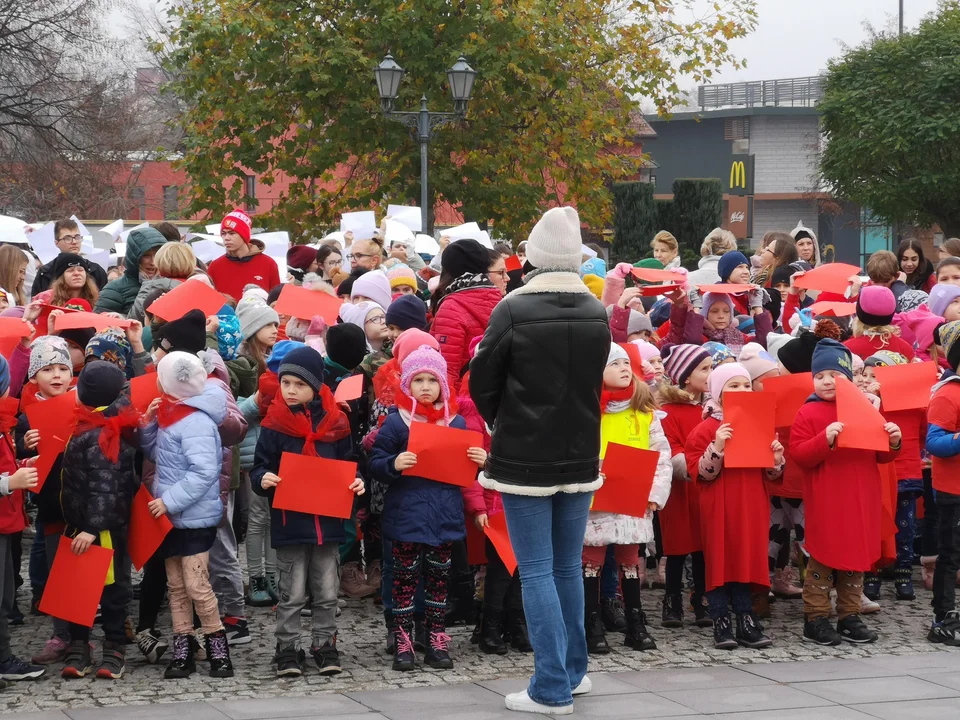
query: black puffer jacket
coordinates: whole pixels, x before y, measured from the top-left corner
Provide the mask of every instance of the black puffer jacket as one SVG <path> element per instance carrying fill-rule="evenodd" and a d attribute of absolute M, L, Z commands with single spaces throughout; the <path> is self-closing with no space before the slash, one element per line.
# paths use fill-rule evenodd
<path fill-rule="evenodd" d="M 136 436 L 132 430 L 122 434 L 117 464 L 105 457 L 99 445 L 100 428 L 73 433 L 63 454 L 61 502 L 64 520 L 69 527 L 96 535 L 99 531 L 123 529 L 129 525 L 132 499 L 139 486 L 134 464 Z M 130 401 L 122 396 L 103 413 L 108 416 L 116 415 Z"/>
<path fill-rule="evenodd" d="M 602 379 L 611 340 L 606 313 L 575 272 L 546 272 L 532 276 L 524 286 L 512 292 L 493 310 L 488 327 L 470 365 L 470 393 L 483 419 L 493 430 L 488 463 L 480 481 L 484 487 L 511 494 L 547 496 L 559 491 L 573 492 L 588 491 L 598 488 Z"/>

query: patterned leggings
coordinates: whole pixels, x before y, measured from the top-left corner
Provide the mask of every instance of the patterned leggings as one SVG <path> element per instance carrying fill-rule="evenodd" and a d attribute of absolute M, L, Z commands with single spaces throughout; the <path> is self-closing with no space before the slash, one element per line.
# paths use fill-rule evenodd
<path fill-rule="evenodd" d="M 903 491 L 898 493 L 895 521 L 897 526 L 896 541 L 896 550 L 897 554 L 896 567 L 902 569 L 911 570 L 914 550 L 914 542 L 916 534 L 916 512 L 917 500 L 923 493 L 919 491 Z"/>
<path fill-rule="evenodd" d="M 804 539 L 804 508 L 802 499 L 797 499 L 775 496 L 771 498 L 771 510 L 768 552 L 769 566 L 771 570 L 785 568 L 789 562 L 790 533 L 792 527 L 798 543 L 802 543 Z"/>
<path fill-rule="evenodd" d="M 412 637 L 414 625 L 414 597 L 422 572 L 424 579 L 425 618 L 428 632 L 443 632 L 445 628 L 445 617 L 451 561 L 452 542 L 437 547 L 413 542 L 393 542 L 393 613 L 397 627 Z"/>

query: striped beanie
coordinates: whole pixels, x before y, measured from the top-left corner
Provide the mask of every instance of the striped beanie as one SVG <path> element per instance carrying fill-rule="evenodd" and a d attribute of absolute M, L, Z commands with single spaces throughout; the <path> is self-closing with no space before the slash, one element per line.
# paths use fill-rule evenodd
<path fill-rule="evenodd" d="M 690 344 L 683 344 L 670 347 L 663 359 L 666 373 L 680 389 L 683 389 L 690 375 L 703 361 L 712 357 L 703 347 Z"/>
<path fill-rule="evenodd" d="M 950 367 L 955 371 L 960 363 L 960 328 L 960 321 L 952 321 L 939 327 L 939 331 L 940 343 L 944 350 Z"/>

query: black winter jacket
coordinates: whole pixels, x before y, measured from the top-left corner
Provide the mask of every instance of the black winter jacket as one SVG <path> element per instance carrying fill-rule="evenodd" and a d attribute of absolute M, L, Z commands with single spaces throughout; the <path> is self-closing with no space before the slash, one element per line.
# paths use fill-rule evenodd
<path fill-rule="evenodd" d="M 40 267 L 34 280 L 31 290 L 31 296 L 35 296 L 49 289 L 54 279 L 53 267 L 54 260 Z M 107 275 L 103 268 L 93 262 L 89 262 L 90 274 L 97 286 L 98 290 L 102 290 L 107 283 Z"/>
<path fill-rule="evenodd" d="M 304 446 L 303 438 L 294 437 L 266 427 L 261 427 L 250 477 L 252 489 L 256 494 L 267 497 L 271 505 L 271 543 L 274 548 L 293 545 L 339 543 L 345 539 L 344 521 L 339 518 L 312 515 L 273 508 L 274 489 L 264 490 L 260 482 L 266 472 L 279 473 L 282 453 L 287 452 L 301 454 Z M 352 438 L 348 436 L 333 443 L 315 442 L 317 455 L 323 458 L 349 461 L 354 460 Z M 314 430 L 319 425 L 325 414 L 321 402 L 316 400 L 308 405 Z M 294 413 L 303 413 L 303 405 L 292 408 Z M 317 477 L 316 482 L 323 483 L 323 478 Z"/>
<path fill-rule="evenodd" d="M 61 452 L 54 463 L 39 493 L 34 496 L 34 501 L 38 508 L 37 521 L 48 524 L 63 523 L 63 517 L 60 502 L 60 494 L 62 487 L 61 479 L 63 454 Z M 24 435 L 31 429 L 26 413 L 20 413 L 15 431 L 16 456 L 18 460 L 38 456 L 36 449 L 29 450 L 24 447 Z"/>
<path fill-rule="evenodd" d="M 481 485 L 504 493 L 547 496 L 559 491 L 584 492 L 599 488 L 599 466 L 602 378 L 612 338 L 603 305 L 589 292 L 576 272 L 545 272 L 532 276 L 525 285 L 509 294 L 493 311 L 489 324 L 470 366 L 470 393 L 480 414 L 492 431 L 491 449 Z"/>
<path fill-rule="evenodd" d="M 64 520 L 69 527 L 95 535 L 104 530 L 115 531 L 129 526 L 132 500 L 140 485 L 135 470 L 137 435 L 135 431 L 126 432 L 121 438 L 118 462 L 113 463 L 105 457 L 99 445 L 100 428 L 73 434 L 63 454 L 61 505 Z M 116 415 L 130 401 L 122 396 L 103 413 L 108 416 Z"/>

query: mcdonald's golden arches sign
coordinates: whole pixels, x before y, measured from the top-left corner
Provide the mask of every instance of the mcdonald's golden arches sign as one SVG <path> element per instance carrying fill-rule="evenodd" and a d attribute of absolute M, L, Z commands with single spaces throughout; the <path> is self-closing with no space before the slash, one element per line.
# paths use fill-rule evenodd
<path fill-rule="evenodd" d="M 732 155 L 730 164 L 727 191 L 730 195 L 745 196 L 754 194 L 754 155 Z"/>

